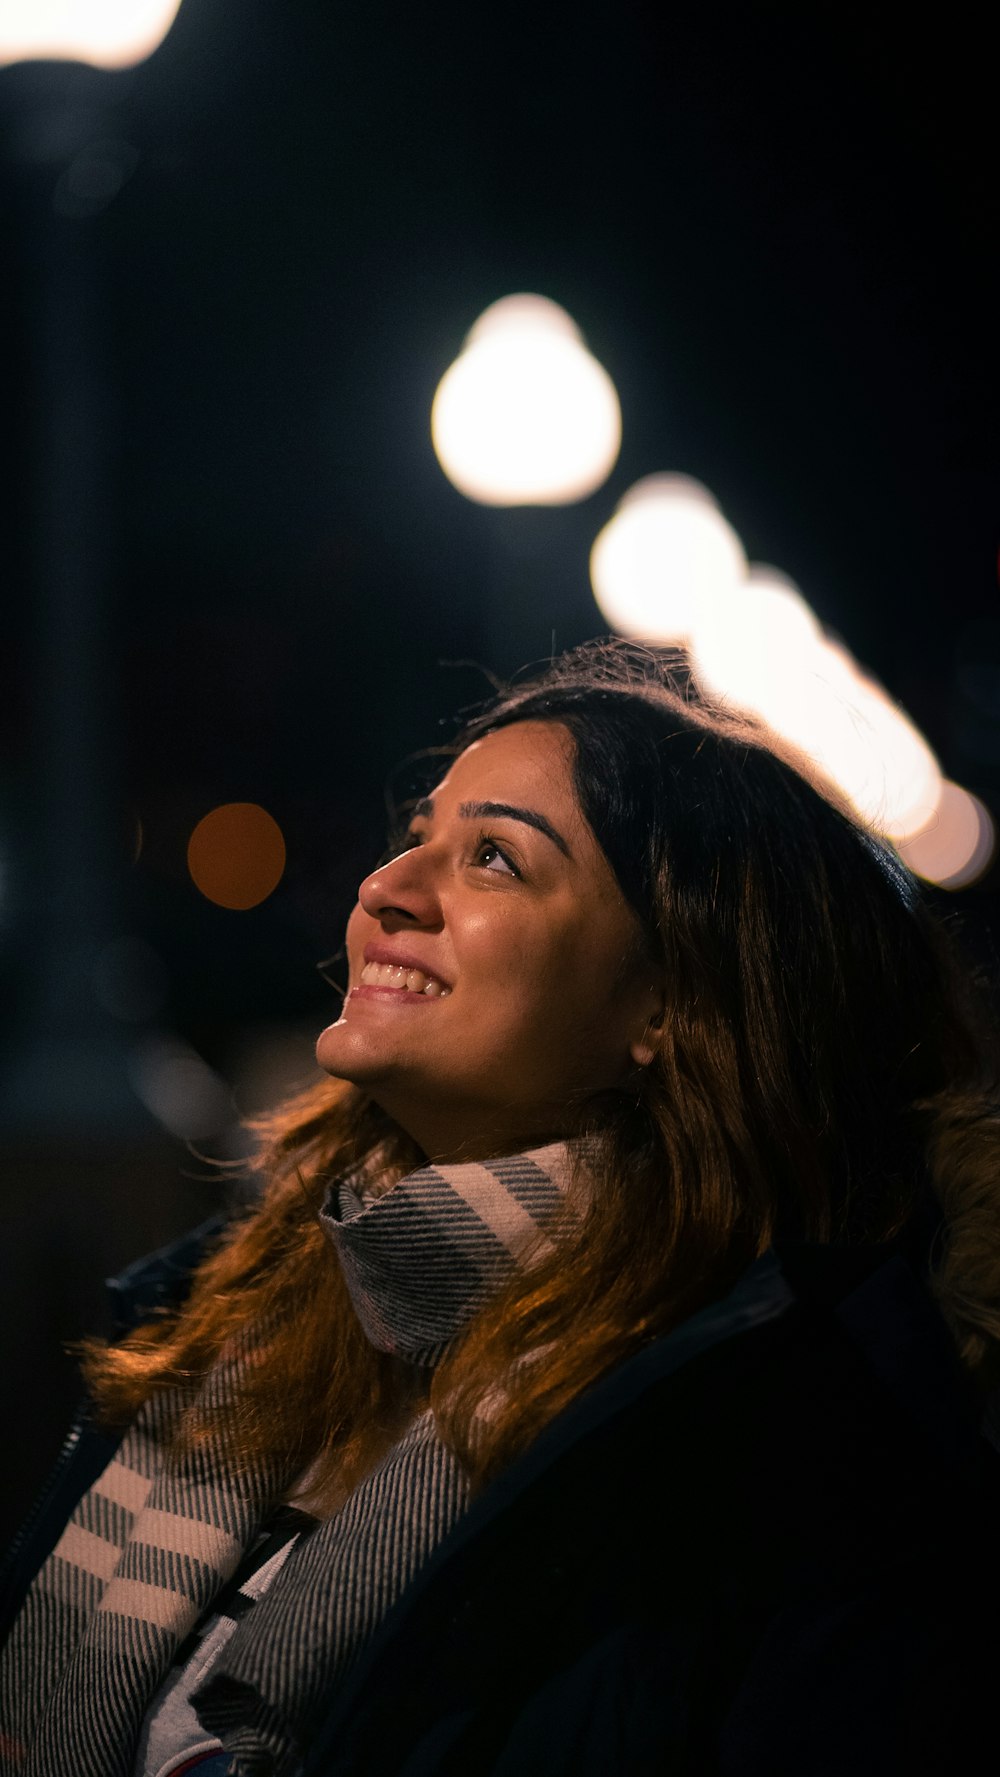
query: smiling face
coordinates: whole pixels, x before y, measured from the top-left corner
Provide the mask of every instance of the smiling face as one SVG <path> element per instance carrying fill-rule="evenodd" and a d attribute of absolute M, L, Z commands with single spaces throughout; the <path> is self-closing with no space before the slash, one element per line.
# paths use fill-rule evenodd
<path fill-rule="evenodd" d="M 360 1085 L 434 1160 L 483 1157 L 571 1132 L 587 1099 L 624 1082 L 650 1055 L 647 1033 L 662 1004 L 642 949 L 640 926 L 580 809 L 572 781 L 573 742 L 561 724 L 529 721 L 490 733 L 460 754 L 435 792 L 415 813 L 408 848 L 363 881 L 348 927 L 349 988 L 341 1017 L 317 1041 L 317 1059 L 327 1072 Z"/>

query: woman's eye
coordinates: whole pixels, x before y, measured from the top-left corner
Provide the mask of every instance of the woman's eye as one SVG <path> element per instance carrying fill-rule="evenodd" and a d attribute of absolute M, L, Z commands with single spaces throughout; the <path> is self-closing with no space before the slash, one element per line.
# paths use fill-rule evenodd
<path fill-rule="evenodd" d="M 493 873 L 510 875 L 515 877 L 520 874 L 511 861 L 495 842 L 487 838 L 479 840 L 476 851 L 477 861 Z"/>

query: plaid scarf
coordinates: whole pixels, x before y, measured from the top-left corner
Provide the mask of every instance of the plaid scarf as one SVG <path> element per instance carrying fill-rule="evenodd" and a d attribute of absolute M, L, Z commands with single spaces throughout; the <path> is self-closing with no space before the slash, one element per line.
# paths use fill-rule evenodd
<path fill-rule="evenodd" d="M 62 1537 L 36 1577 L 0 1661 L 0 1777 L 130 1777 L 142 1718 L 176 1651 L 220 1590 L 295 1476 L 278 1465 L 247 1477 L 230 1475 L 222 1439 L 177 1455 L 170 1443 L 192 1396 L 178 1389 L 146 1402 L 106 1471 L 80 1500 Z M 274 1586 L 243 1620 L 196 1702 L 200 1718 L 232 1754 L 232 1771 L 246 1777 L 293 1771 L 309 1739 L 311 1723 L 381 1620 L 468 1503 L 467 1482 L 427 1412 L 419 1417 L 338 1512 L 297 1543 Z M 374 1201 L 364 1201 L 348 1181 L 330 1186 L 321 1219 L 338 1255 L 359 1320 L 373 1343 L 415 1364 L 430 1365 L 511 1275 L 551 1246 L 543 1228 L 561 1205 L 573 1161 L 565 1143 L 486 1162 L 420 1168 Z M 207 1405 L 229 1398 L 253 1352 L 227 1353 L 202 1385 Z"/>

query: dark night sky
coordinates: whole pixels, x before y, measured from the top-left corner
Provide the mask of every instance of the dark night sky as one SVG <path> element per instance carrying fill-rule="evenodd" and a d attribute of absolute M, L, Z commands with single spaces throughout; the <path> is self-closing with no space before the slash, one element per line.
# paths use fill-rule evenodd
<path fill-rule="evenodd" d="M 395 759 L 441 736 L 440 719 L 486 690 L 465 659 L 507 671 L 602 629 L 586 576 L 591 540 L 638 476 L 675 468 L 707 483 L 755 557 L 790 572 L 823 619 L 914 713 L 951 774 L 996 805 L 1000 790 L 1000 614 L 997 610 L 996 245 L 992 64 L 983 24 L 876 9 L 853 18 L 841 8 L 507 5 L 500 10 L 278 0 L 185 0 L 171 36 L 149 64 L 101 88 L 83 151 L 111 140 L 129 175 L 115 197 L 79 223 L 102 294 L 93 337 L 104 380 L 102 687 L 120 924 L 150 941 L 167 966 L 169 1021 L 222 1066 L 233 1031 L 252 1019 L 316 1019 L 330 1002 L 313 963 L 335 949 L 356 880 L 381 844 L 383 780 Z M 486 303 L 517 289 L 539 290 L 567 306 L 617 383 L 624 413 L 624 451 L 607 485 L 573 508 L 501 516 L 470 505 L 443 478 L 430 447 L 427 416 L 437 381 Z M 27 1004 L 34 946 L 44 941 L 46 876 L 32 849 L 46 814 L 41 766 L 47 697 L 38 669 L 38 221 L 57 176 L 17 170 L 12 119 L 25 115 L 23 69 L 0 74 L 4 254 L 4 658 L 0 827 L 10 889 L 0 943 L 9 1032 Z M 262 801 L 286 832 L 289 870 L 274 897 L 248 914 L 211 908 L 186 878 L 185 838 L 204 811 L 228 799 Z M 962 900 L 989 926 L 995 892 L 989 884 Z M 136 865 L 126 862 L 137 816 L 144 842 Z"/>

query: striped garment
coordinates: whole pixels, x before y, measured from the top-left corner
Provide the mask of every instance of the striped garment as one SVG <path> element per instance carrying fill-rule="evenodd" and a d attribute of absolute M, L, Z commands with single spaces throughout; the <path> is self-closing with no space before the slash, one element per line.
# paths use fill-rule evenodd
<path fill-rule="evenodd" d="M 275 1580 L 298 1539 L 316 1529 L 316 1519 L 292 1505 L 279 1506 L 266 1531 L 254 1543 L 235 1574 L 186 1643 L 178 1650 L 172 1669 L 151 1701 L 145 1716 L 134 1765 L 138 1777 L 187 1777 L 196 1770 L 199 1777 L 221 1777 L 232 1761 L 215 1735 L 207 1733 L 194 1711 L 190 1699 L 205 1682 L 224 1651 L 241 1618 L 253 1610 Z"/>
<path fill-rule="evenodd" d="M 176 1390 L 145 1404 L 108 1468 L 78 1504 L 61 1539 L 34 1582 L 0 1661 L 0 1777 L 133 1777 L 135 1752 L 147 1706 L 180 1647 L 212 1604 L 296 1476 L 279 1465 L 247 1477 L 230 1474 L 222 1441 L 178 1455 L 170 1441 L 191 1396 Z M 240 1624 L 196 1703 L 200 1720 L 232 1754 L 231 1770 L 243 1777 L 293 1772 L 309 1737 L 311 1720 L 399 1595 L 467 1505 L 468 1484 L 428 1412 L 419 1417 L 337 1513 L 293 1548 L 275 1585 Z M 339 1256 L 358 1317 L 372 1343 L 415 1364 L 432 1365 L 459 1331 L 515 1272 L 552 1248 L 544 1229 L 562 1204 L 574 1161 L 568 1145 L 558 1143 L 486 1162 L 421 1168 L 369 1202 L 342 1180 L 330 1186 L 320 1219 Z M 227 1354 L 202 1385 L 208 1404 L 227 1398 L 252 1352 L 247 1348 Z"/>

